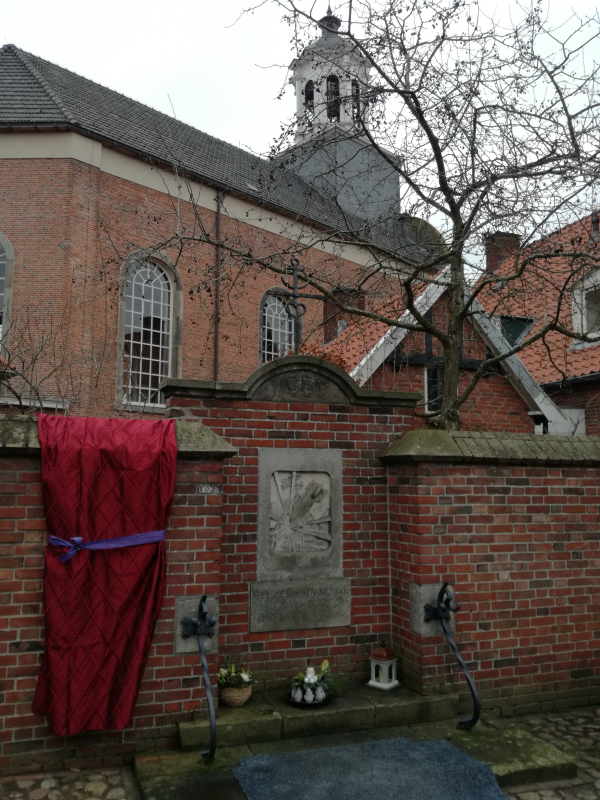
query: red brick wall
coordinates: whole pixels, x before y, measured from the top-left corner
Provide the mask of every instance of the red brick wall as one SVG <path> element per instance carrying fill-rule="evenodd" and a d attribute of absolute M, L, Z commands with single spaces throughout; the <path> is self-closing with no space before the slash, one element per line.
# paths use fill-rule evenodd
<path fill-rule="evenodd" d="M 462 426 L 465 430 L 494 431 L 499 432 L 534 433 L 534 423 L 528 413 L 529 408 L 504 376 L 494 373 L 481 379 L 470 396 L 460 408 Z M 385 363 L 374 373 L 368 385 L 374 389 L 419 392 L 424 394 L 424 383 L 425 367 L 409 365 L 398 367 Z M 462 371 L 459 384 L 459 391 L 464 391 L 473 373 Z M 415 427 L 432 425 L 430 421 L 416 416 Z M 417 413 L 423 409 L 422 403 L 417 409 Z"/>
<path fill-rule="evenodd" d="M 346 673 L 351 680 L 364 679 L 367 669 L 367 658 L 376 642 L 389 636 L 389 567 L 386 468 L 378 457 L 389 441 L 412 427 L 414 417 L 410 409 L 387 409 L 348 405 L 323 405 L 312 403 L 271 403 L 267 402 L 172 398 L 166 416 L 185 416 L 199 421 L 233 444 L 240 452 L 224 466 L 225 482 L 223 505 L 222 590 L 219 613 L 220 652 L 223 659 L 231 658 L 248 664 L 260 679 L 259 688 L 286 685 L 292 677 L 305 668 L 309 658 L 314 665 L 327 657 L 337 672 Z M 261 633 L 248 633 L 249 582 L 256 580 L 258 493 L 258 448 L 304 448 L 341 450 L 343 459 L 344 545 L 344 577 L 351 578 L 352 622 L 347 628 L 301 630 Z"/>
<path fill-rule="evenodd" d="M 502 708 L 503 715 L 600 702 L 600 596 L 600 546 L 599 521 L 600 469 L 423 465 L 391 466 L 389 479 L 392 586 L 392 615 L 396 650 L 402 652 L 405 683 L 427 693 L 448 692 L 452 684 L 463 692 L 467 687 L 442 637 L 424 638 L 410 632 L 408 614 L 409 583 L 453 582 L 462 609 L 457 616 L 457 639 L 486 705 Z"/>
<path fill-rule="evenodd" d="M 169 244 L 178 231 L 198 235 L 200 221 L 209 233 L 215 234 L 216 213 L 197 207 L 197 218 L 189 202 L 179 203 L 180 221 L 171 196 L 102 172 L 96 168 L 71 159 L 0 159 L 0 231 L 8 237 L 15 251 L 13 318 L 29 325 L 34 341 L 52 329 L 52 344 L 40 358 L 39 376 L 53 373 L 43 384 L 42 395 L 70 399 L 72 414 L 114 415 L 116 381 L 119 278 L 123 260 L 136 249 L 159 247 L 176 263 L 183 282 L 183 377 L 191 379 L 213 379 L 214 333 L 214 277 L 215 247 L 204 243 Z M 268 287 L 282 288 L 279 275 L 238 260 L 224 249 L 222 265 L 219 380 L 244 381 L 259 365 L 259 301 Z M 224 211 L 220 232 L 227 245 L 253 250 L 258 256 L 295 248 L 291 240 L 262 230 L 241 220 L 230 220 Z M 325 277 L 332 287 L 357 284 L 362 267 L 313 247 L 301 255 L 303 268 Z M 323 302 L 308 302 L 303 324 L 305 339 L 322 340 Z"/>
<path fill-rule="evenodd" d="M 453 582 L 463 609 L 457 617 L 457 639 L 475 677 L 485 705 L 497 707 L 502 714 L 600 702 L 600 600 L 599 469 L 417 464 L 387 466 L 378 456 L 388 442 L 413 427 L 410 409 L 357 406 L 181 398 L 171 400 L 170 416 L 185 416 L 215 431 L 239 449 L 238 455 L 223 463 L 179 460 L 175 500 L 167 538 L 168 581 L 165 600 L 130 730 L 91 734 L 66 739 L 50 737 L 45 721 L 30 712 L 43 641 L 42 575 L 45 529 L 37 458 L 2 457 L 0 464 L 0 570 L 2 602 L 0 621 L 0 769 L 22 771 L 68 765 L 110 766 L 131 758 L 134 752 L 175 745 L 176 722 L 191 719 L 204 708 L 197 655 L 174 655 L 174 606 L 177 595 L 220 594 L 219 624 L 220 652 L 210 658 L 211 670 L 231 658 L 250 666 L 259 680 L 258 689 L 283 685 L 310 660 L 330 659 L 336 670 L 357 681 L 365 678 L 368 655 L 376 641 L 393 633 L 406 685 L 425 694 L 466 689 L 443 637 L 421 638 L 409 629 L 409 584 Z M 351 579 L 352 618 L 347 628 L 248 634 L 248 583 L 256 578 L 258 448 L 340 449 L 343 460 L 344 576 Z M 223 495 L 198 495 L 197 483 L 223 482 Z"/>
<path fill-rule="evenodd" d="M 42 587 L 44 548 L 47 538 L 41 494 L 39 458 L 0 458 L 0 772 L 21 772 L 65 766 L 107 767 L 132 759 L 135 752 L 175 745 L 176 722 L 193 719 L 205 703 L 198 655 L 174 655 L 174 618 L 175 598 L 182 595 L 219 594 L 219 563 L 221 524 L 220 506 L 222 495 L 201 495 L 196 492 L 197 483 L 222 482 L 222 462 L 179 460 L 172 514 L 166 537 L 167 557 L 167 586 L 164 600 L 134 713 L 132 728 L 122 731 L 83 734 L 71 737 L 51 737 L 45 718 L 32 714 L 31 706 L 44 640 L 44 621 L 42 613 Z M 217 656 L 208 656 L 212 669 L 217 669 Z"/>
<path fill-rule="evenodd" d="M 565 389 L 558 391 L 549 391 L 549 395 L 558 406 L 576 408 L 581 408 L 585 410 L 586 435 L 593 436 L 600 436 L 600 381 L 592 381 L 579 384 L 568 385 Z"/>
<path fill-rule="evenodd" d="M 67 159 L 0 159 L 0 230 L 10 239 L 15 251 L 13 319 L 30 325 L 33 341 L 52 330 L 52 345 L 43 352 L 39 377 L 52 371 L 52 377 L 43 382 L 42 395 L 69 399 L 71 414 L 114 415 L 116 379 L 119 279 L 122 262 L 133 250 L 158 246 L 172 238 L 178 224 L 172 197 L 102 172 L 81 162 Z M 245 264 L 243 269 L 224 249 L 222 269 L 219 378 L 224 381 L 241 381 L 258 367 L 259 301 L 268 288 L 281 285 L 278 275 Z M 176 263 L 183 282 L 183 378 L 212 380 L 214 347 L 214 246 L 191 242 L 180 253 L 179 244 L 161 248 Z M 505 381 L 499 389 L 498 377 L 482 382 L 465 407 L 466 425 L 523 431 L 532 429 L 523 404 Z M 301 255 L 302 265 L 333 287 L 358 285 L 363 268 L 313 248 Z M 251 246 L 258 254 L 291 247 L 291 240 L 255 228 L 242 221 L 231 221 L 224 213 L 221 227 L 224 240 L 233 246 Z M 332 305 L 308 301 L 302 325 L 307 346 L 332 336 Z M 394 372 L 383 366 L 373 378 L 372 386 L 391 389 L 409 387 L 422 390 L 422 369 L 409 368 Z M 180 228 L 185 234 L 199 229 L 190 203 L 180 203 Z M 465 356 L 481 358 L 486 349 L 465 325 Z M 215 232 L 215 212 L 197 208 L 198 217 L 208 232 Z M 447 321 L 447 297 L 437 303 L 433 321 L 443 326 Z M 422 352 L 423 336 L 409 335 L 405 341 L 406 352 Z M 365 296 L 352 297 L 346 290 L 346 300 L 364 308 Z M 374 290 L 376 299 L 386 292 L 384 278 Z M 394 285 L 388 288 L 392 295 L 399 289 Z"/>

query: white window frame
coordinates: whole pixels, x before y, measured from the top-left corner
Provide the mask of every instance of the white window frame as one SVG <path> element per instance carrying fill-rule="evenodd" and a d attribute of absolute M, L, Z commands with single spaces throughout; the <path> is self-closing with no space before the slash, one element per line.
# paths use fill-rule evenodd
<path fill-rule="evenodd" d="M 118 345 L 117 352 L 117 371 L 115 408 L 122 411 L 156 413 L 163 414 L 165 409 L 165 403 L 153 403 L 131 402 L 124 395 L 124 348 L 126 329 L 126 291 L 127 279 L 137 267 L 141 267 L 148 262 L 154 264 L 162 270 L 169 282 L 171 300 L 169 372 L 168 377 L 181 378 L 182 368 L 182 335 L 183 303 L 183 283 L 178 271 L 166 254 L 152 250 L 138 250 L 126 258 L 121 268 L 119 291 Z"/>
<path fill-rule="evenodd" d="M 575 332 L 588 335 L 593 339 L 600 339 L 600 332 L 594 332 L 587 334 L 587 312 L 586 297 L 589 292 L 600 289 L 600 270 L 597 270 L 580 281 L 573 287 L 572 296 L 572 306 L 573 328 Z"/>
<path fill-rule="evenodd" d="M 278 300 L 285 306 L 283 299 L 278 297 L 279 289 L 276 287 L 266 291 L 262 297 L 259 306 L 259 367 L 271 362 L 273 359 L 265 360 L 265 339 L 264 316 L 264 311 L 266 304 L 270 298 Z M 279 356 L 288 355 L 293 354 L 294 338 L 294 320 L 290 315 L 290 338 L 287 352 Z"/>

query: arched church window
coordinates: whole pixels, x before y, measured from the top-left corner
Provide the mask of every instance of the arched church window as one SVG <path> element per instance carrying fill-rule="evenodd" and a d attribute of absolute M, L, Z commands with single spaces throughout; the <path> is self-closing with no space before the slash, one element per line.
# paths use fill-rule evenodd
<path fill-rule="evenodd" d="M 327 91 L 327 113 L 328 121 L 333 122 L 340 122 L 340 93 L 339 78 L 335 75 L 331 75 L 327 77 L 326 85 Z"/>
<path fill-rule="evenodd" d="M 359 123 L 361 110 L 360 101 L 360 88 L 359 84 L 357 80 L 352 80 L 351 86 L 352 90 L 352 118 L 355 125 Z"/>
<path fill-rule="evenodd" d="M 122 382 L 123 403 L 127 405 L 162 405 L 164 400 L 159 390 L 161 382 L 172 375 L 173 335 L 173 293 L 171 283 L 165 269 L 152 261 L 147 260 L 140 262 L 132 262 L 126 270 L 124 292 L 124 318 L 122 344 L 123 367 Z"/>
<path fill-rule="evenodd" d="M 308 114 L 311 116 L 314 112 L 314 83 L 312 80 L 308 80 L 305 86 L 304 93 L 304 105 Z"/>
<path fill-rule="evenodd" d="M 260 319 L 261 330 L 260 355 L 263 364 L 285 355 L 290 354 L 293 350 L 293 318 L 288 312 L 286 305 L 279 297 L 265 294 L 261 300 Z"/>
<path fill-rule="evenodd" d="M 9 329 L 13 271 L 14 259 L 14 251 L 9 241 L 4 235 L 0 233 L 0 352 L 6 343 Z"/>

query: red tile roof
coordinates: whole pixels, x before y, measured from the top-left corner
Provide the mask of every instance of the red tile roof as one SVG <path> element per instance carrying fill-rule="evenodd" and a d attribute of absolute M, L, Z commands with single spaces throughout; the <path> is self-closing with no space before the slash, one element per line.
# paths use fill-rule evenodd
<path fill-rule="evenodd" d="M 526 273 L 522 279 L 502 285 L 502 275 L 508 275 L 514 269 L 515 259 L 509 256 L 496 271 L 499 279 L 498 283 L 481 292 L 478 299 L 488 313 L 531 317 L 535 321 L 527 336 L 533 335 L 542 328 L 549 316 L 556 314 L 561 293 L 564 289 L 559 318 L 566 328 L 573 329 L 571 288 L 585 275 L 595 268 L 593 264 L 582 271 L 581 262 L 571 263 L 568 257 L 562 257 L 560 248 L 570 250 L 574 242 L 578 248 L 586 248 L 593 257 L 600 258 L 600 247 L 590 239 L 591 217 L 564 227 L 550 238 L 535 243 L 527 250 L 521 251 L 521 257 L 536 253 L 552 253 L 552 258 L 539 260 L 526 269 Z M 557 332 L 553 331 L 517 354 L 520 359 L 538 383 L 542 384 L 600 373 L 600 343 L 585 344 Z"/>
<path fill-rule="evenodd" d="M 303 346 L 302 353 L 313 355 L 324 358 L 335 363 L 351 373 L 362 360 L 390 329 L 390 325 L 366 317 L 354 316 L 348 322 L 347 327 L 334 339 L 326 344 L 309 343 Z M 368 309 L 380 315 L 390 318 L 399 318 L 406 308 L 406 301 L 402 296 L 398 295 L 388 299 L 385 303 L 380 305 L 376 308 Z M 415 300 L 419 297 L 428 284 L 413 287 Z"/>

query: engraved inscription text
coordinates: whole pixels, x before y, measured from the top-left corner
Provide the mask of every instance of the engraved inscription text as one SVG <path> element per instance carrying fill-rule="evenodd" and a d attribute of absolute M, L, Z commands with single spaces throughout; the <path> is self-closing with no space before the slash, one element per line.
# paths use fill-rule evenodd
<path fill-rule="evenodd" d="M 328 581 L 323 580 L 285 583 L 271 582 L 259 582 L 251 584 L 251 631 L 291 630 L 304 628 L 339 627 L 350 624 L 350 581 L 346 579 L 332 579 Z"/>

